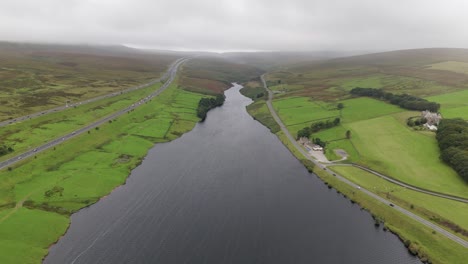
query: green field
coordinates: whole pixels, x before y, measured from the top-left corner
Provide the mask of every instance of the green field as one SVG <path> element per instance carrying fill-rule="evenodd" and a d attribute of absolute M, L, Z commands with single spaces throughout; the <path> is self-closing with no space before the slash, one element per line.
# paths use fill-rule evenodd
<path fill-rule="evenodd" d="M 351 130 L 353 135 L 352 140 L 361 156 L 360 163 L 386 174 L 410 184 L 431 190 L 456 195 L 462 197 L 468 197 L 468 185 L 447 165 L 440 161 L 439 156 L 439 151 L 436 140 L 433 136 L 427 136 L 411 130 L 399 122 L 392 116 L 386 116 L 378 118 L 352 123 L 347 125 Z"/>
<path fill-rule="evenodd" d="M 0 263 L 34 263 L 38 263 L 47 252 L 48 246 L 62 235 L 69 223 L 68 214 L 95 202 L 125 181 L 129 173 L 141 160 L 154 143 L 171 140 L 190 130 L 198 120 L 195 114 L 198 102 L 203 95 L 177 89 L 174 83 L 170 88 L 153 100 L 99 128 L 72 139 L 53 149 L 38 154 L 36 160 L 25 160 L 13 167 L 12 171 L 2 170 L 0 176 L 0 244 L 5 246 L 0 247 Z M 47 196 L 45 192 L 54 190 L 54 187 L 63 190 Z M 12 208 L 16 204 L 19 208 Z"/>
<path fill-rule="evenodd" d="M 281 99 L 274 100 L 274 106 L 278 113 L 290 132 L 295 136 L 298 130 L 310 125 L 315 122 L 339 117 L 341 118 L 342 125 L 337 127 L 320 131 L 312 135 L 312 137 L 317 137 L 328 142 L 329 150 L 338 149 L 344 149 L 350 156 L 350 161 L 357 161 L 360 157 L 358 152 L 349 140 L 345 139 L 346 132 L 349 128 L 345 125 L 353 122 L 400 112 L 405 111 L 393 105 L 387 104 L 380 101 L 368 98 L 358 98 L 339 101 L 344 104 L 344 109 L 342 109 L 340 117 L 340 111 L 336 109 L 336 104 L 317 101 L 313 101 L 305 97 L 290 97 Z M 332 150 L 325 153 L 330 160 L 341 159 Z M 374 109 L 369 112 L 368 109 Z"/>
<path fill-rule="evenodd" d="M 308 98 L 304 97 L 289 97 L 289 98 L 274 100 L 273 105 L 275 109 L 278 113 L 282 120 L 294 136 L 296 135 L 298 130 L 302 129 L 303 127 L 308 126 L 315 121 L 331 119 L 339 117 L 339 112 L 334 105 L 329 105 L 322 102 L 314 102 Z"/>
<path fill-rule="evenodd" d="M 468 187 L 458 175 L 448 166 L 439 160 L 439 150 L 433 133 L 418 132 L 410 129 L 405 125 L 407 117 L 419 114 L 370 98 L 364 97 L 340 101 L 345 105 L 341 112 L 341 125 L 333 128 L 320 131 L 310 136 L 315 138 L 319 138 L 328 142 L 328 150 L 326 154 L 329 159 L 334 160 L 341 159 L 331 150 L 336 149 L 344 149 L 349 155 L 349 161 L 360 163 L 373 169 L 410 184 L 431 190 L 450 194 L 462 197 L 468 197 Z M 335 104 L 318 101 L 313 101 L 305 97 L 286 97 L 274 101 L 274 106 L 278 113 L 290 132 L 294 135 L 301 129 L 319 120 L 332 119 L 340 115 L 340 111 L 333 108 Z M 350 141 L 344 137 L 347 130 L 351 131 L 352 137 Z"/>
<path fill-rule="evenodd" d="M 468 121 L 468 90 L 464 90 L 462 91 L 456 92 L 439 95 L 426 98 L 427 100 L 437 102 L 441 104 L 441 113 L 444 118 L 462 118 Z"/>

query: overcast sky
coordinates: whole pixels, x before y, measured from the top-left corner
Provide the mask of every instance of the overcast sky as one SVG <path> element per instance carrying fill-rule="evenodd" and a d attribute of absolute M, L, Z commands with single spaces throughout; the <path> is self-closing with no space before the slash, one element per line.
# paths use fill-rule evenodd
<path fill-rule="evenodd" d="M 166 49 L 205 50 L 215 51 L 234 50 L 382 50 L 428 47 L 455 47 L 468 48 L 468 0 L 462 0 L 201 0 L 16 0 L 0 0 L 0 40 L 14 41 L 107 44 L 124 44 L 142 47 L 150 47 Z"/>

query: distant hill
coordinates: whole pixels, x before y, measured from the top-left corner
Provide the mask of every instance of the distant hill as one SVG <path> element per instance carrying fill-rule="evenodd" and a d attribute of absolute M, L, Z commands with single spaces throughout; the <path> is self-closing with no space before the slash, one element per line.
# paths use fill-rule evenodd
<path fill-rule="evenodd" d="M 218 55 L 214 55 L 206 56 L 202 56 L 196 57 L 187 62 L 183 67 L 181 83 L 186 89 L 199 92 L 208 93 L 220 93 L 231 86 L 232 82 L 242 83 L 258 77 L 265 72 L 257 67 L 243 63 L 239 63 L 231 60 L 226 59 L 222 56 Z"/>
<path fill-rule="evenodd" d="M 319 52 L 230 52 L 221 54 L 222 57 L 229 59 L 238 63 L 248 64 L 262 69 L 269 70 L 287 67 L 296 64 L 301 63 L 305 63 L 313 61 L 319 61 L 356 54 L 358 52 L 342 52 L 324 51 Z"/>
<path fill-rule="evenodd" d="M 147 52 L 122 46 L 61 45 L 57 44 L 40 44 L 0 42 L 0 119 L 10 118 L 63 104 L 67 101 L 74 101 L 83 100 L 144 83 L 157 78 L 165 72 L 169 64 L 181 56 L 174 53 L 169 54 L 165 53 Z"/>
<path fill-rule="evenodd" d="M 270 74 L 270 79 L 275 81 L 282 80 L 284 84 L 288 84 L 296 90 L 290 90 L 292 94 L 315 96 L 323 99 L 334 98 L 347 95 L 349 90 L 356 87 L 375 88 L 380 88 L 397 93 L 407 93 L 422 96 L 428 96 L 466 89 L 468 85 L 468 49 L 436 48 L 424 49 L 402 50 L 330 59 L 326 60 L 301 62 Z"/>

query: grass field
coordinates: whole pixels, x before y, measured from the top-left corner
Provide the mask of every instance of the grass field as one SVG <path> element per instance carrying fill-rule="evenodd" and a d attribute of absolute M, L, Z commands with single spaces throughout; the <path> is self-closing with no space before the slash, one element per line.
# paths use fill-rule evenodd
<path fill-rule="evenodd" d="M 345 139 L 345 134 L 348 129 L 346 124 L 358 121 L 404 111 L 404 110 L 393 105 L 388 104 L 369 98 L 359 98 L 343 100 L 344 108 L 341 112 L 336 107 L 336 103 L 328 103 L 320 101 L 313 101 L 305 97 L 288 97 L 272 101 L 276 110 L 292 135 L 296 135 L 298 130 L 310 125 L 315 122 L 331 119 L 339 117 L 343 125 L 314 133 L 311 137 L 316 137 L 328 141 L 330 150 L 337 148 L 345 149 L 350 156 L 350 160 L 358 160 L 359 156 L 357 150 L 353 147 L 352 143 Z M 333 151 L 329 151 L 325 154 L 332 160 L 341 159 Z M 369 112 L 368 109 L 374 109 Z"/>
<path fill-rule="evenodd" d="M 427 219 L 439 224 L 448 221 L 454 223 L 467 231 L 465 238 L 468 237 L 468 204 L 437 197 L 417 192 L 398 186 L 358 168 L 345 166 L 334 166 L 332 169 L 357 184 L 385 198 L 390 200 L 403 207 L 425 217 Z M 451 226 L 447 223 L 444 227 L 448 230 L 453 232 L 454 231 L 447 227 Z"/>
<path fill-rule="evenodd" d="M 190 130 L 198 120 L 195 114 L 198 101 L 203 95 L 177 89 L 175 84 L 158 97 L 149 102 L 90 133 L 81 135 L 53 149 L 38 154 L 34 162 L 23 161 L 10 171 L 4 170 L 0 172 L 0 245 L 6 245 L 0 248 L 0 263 L 30 263 L 39 263 L 42 256 L 46 254 L 48 246 L 66 230 L 69 222 L 68 215 L 73 212 L 96 201 L 124 182 L 131 169 L 135 167 L 154 143 L 171 140 Z M 52 192 L 52 195 L 46 196 L 45 192 L 62 188 L 62 192 Z M 20 201 L 24 201 L 23 207 L 11 208 Z M 17 236 L 18 232 L 25 232 L 25 236 Z"/>
<path fill-rule="evenodd" d="M 426 98 L 428 100 L 440 103 L 441 105 L 441 112 L 444 118 L 462 118 L 468 121 L 468 90 L 464 90 L 462 91 L 456 92 L 439 95 Z"/>
<path fill-rule="evenodd" d="M 328 142 L 328 150 L 325 155 L 331 160 L 336 160 L 341 158 L 334 153 L 333 149 L 344 149 L 349 155 L 349 161 L 356 162 L 374 169 L 380 172 L 410 184 L 431 190 L 468 198 L 468 185 L 448 166 L 439 160 L 439 148 L 432 132 L 419 132 L 406 127 L 406 120 L 409 116 L 418 115 L 418 112 L 410 112 L 393 105 L 369 98 L 356 98 L 341 101 L 344 105 L 341 114 L 341 125 L 333 128 L 324 130 L 315 133 L 310 137 L 319 138 Z M 274 101 L 274 106 L 281 118 L 292 134 L 296 135 L 297 131 L 319 120 L 330 119 L 340 116 L 340 111 L 332 107 L 336 104 L 321 102 L 315 102 L 305 97 L 286 97 Z M 352 139 L 348 140 L 345 136 L 347 130 L 351 131 Z"/>
<path fill-rule="evenodd" d="M 326 104 L 322 102 L 315 102 L 305 97 L 289 97 L 282 99 L 274 100 L 273 105 L 283 121 L 293 135 L 296 135 L 298 130 L 299 130 L 306 126 L 310 126 L 311 123 L 322 120 L 331 119 L 339 117 L 339 111 L 335 107 L 337 105 Z"/>
<path fill-rule="evenodd" d="M 353 135 L 352 140 L 361 156 L 359 162 L 378 171 L 403 181 L 410 184 L 435 191 L 446 193 L 463 197 L 468 197 L 468 185 L 447 165 L 440 161 L 439 156 L 439 150 L 434 136 L 430 136 L 413 131 L 403 125 L 392 116 L 385 116 L 377 118 L 355 122 L 347 125 L 351 130 Z"/>

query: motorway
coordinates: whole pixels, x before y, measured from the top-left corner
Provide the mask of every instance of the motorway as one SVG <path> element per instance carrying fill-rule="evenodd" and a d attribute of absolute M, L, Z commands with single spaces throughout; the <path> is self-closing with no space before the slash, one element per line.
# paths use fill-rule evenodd
<path fill-rule="evenodd" d="M 320 163 L 308 155 L 303 148 L 299 145 L 295 139 L 290 133 L 276 112 L 272 104 L 273 93 L 268 87 L 264 78 L 262 74 L 261 79 L 264 87 L 268 92 L 268 96 L 267 105 L 271 114 L 280 127 L 283 132 L 291 143 L 295 146 L 296 149 L 304 155 L 304 157 L 313 162 L 314 164 L 328 173 L 334 176 L 339 180 L 358 190 L 379 201 L 393 209 L 398 211 L 411 218 L 441 234 L 451 240 L 467 248 L 468 248 L 468 242 L 433 223 L 397 205 L 395 205 L 391 202 L 356 184 L 352 182 L 340 175 L 328 169 L 326 165 Z"/>
<path fill-rule="evenodd" d="M 46 110 L 19 117 L 3 121 L 0 122 L 0 127 L 7 126 L 7 125 L 37 117 L 48 114 L 65 110 L 69 108 L 101 100 L 105 98 L 109 98 L 130 92 L 147 87 L 166 79 L 169 75 L 174 66 L 176 65 L 185 58 L 180 58 L 171 64 L 168 69 L 164 74 L 164 75 L 159 78 L 145 84 L 142 84 L 134 87 L 128 88 L 122 91 L 112 93 L 103 95 L 96 97 L 83 101 L 61 106 Z"/>
<path fill-rule="evenodd" d="M 169 87 L 169 86 L 175 78 L 177 73 L 178 67 L 189 59 L 183 58 L 178 60 L 172 65 L 167 74 L 168 78 L 164 84 L 158 89 L 154 92 L 129 106 L 116 112 L 93 123 L 79 129 L 71 133 L 62 136 L 46 143 L 36 148 L 20 154 L 2 162 L 0 162 L 0 170 L 4 168 L 8 167 L 26 158 L 33 156 L 38 153 L 53 147 L 61 143 L 86 132 L 96 127 L 120 116 L 136 108 L 142 104 L 148 101 L 157 96 Z"/>

